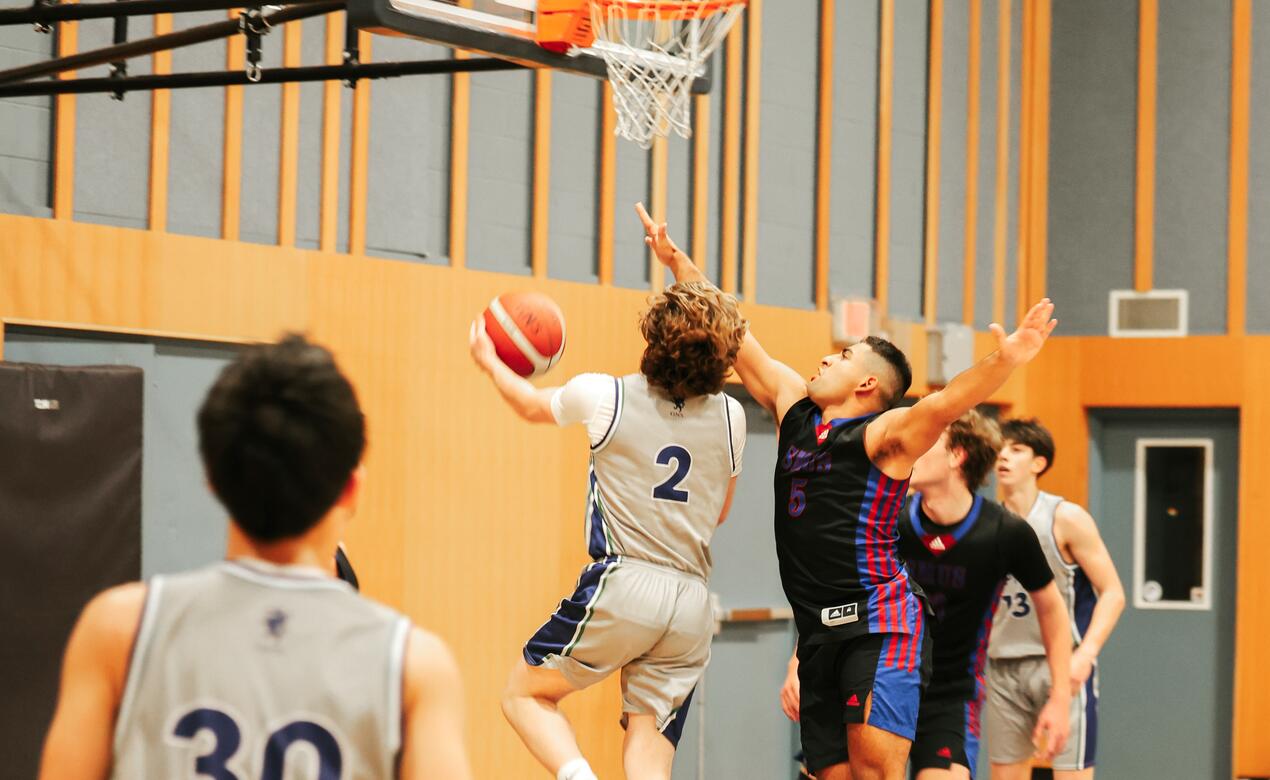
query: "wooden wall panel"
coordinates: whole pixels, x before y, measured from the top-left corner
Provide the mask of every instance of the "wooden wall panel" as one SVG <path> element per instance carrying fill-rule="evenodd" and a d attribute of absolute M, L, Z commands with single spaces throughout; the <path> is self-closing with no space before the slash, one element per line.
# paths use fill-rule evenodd
<path fill-rule="evenodd" d="M 501 717 L 498 696 L 522 643 L 573 586 L 585 556 L 581 523 L 588 452 L 581 431 L 523 424 L 499 401 L 490 383 L 468 362 L 467 325 L 493 295 L 512 287 L 532 287 L 553 296 L 566 312 L 573 337 L 560 366 L 547 380 L 556 383 L 586 369 L 622 373 L 636 370 L 642 343 L 634 324 L 648 291 L 543 280 L 369 258 L 58 221 L 0 215 L 0 318 L 182 333 L 198 339 L 265 340 L 287 330 L 304 330 L 330 345 L 355 383 L 369 419 L 368 479 L 363 504 L 349 531 L 348 545 L 369 594 L 397 607 L 450 642 L 461 662 L 469 705 L 469 734 L 477 777 L 536 777 L 541 772 Z M 770 351 L 800 370 L 809 370 L 831 348 L 828 314 L 749 305 L 745 311 Z M 568 703 L 565 709 L 576 718 L 581 745 L 601 775 L 620 776 L 621 735 L 616 677 Z M 473 614 L 498 617 L 474 623 Z"/>

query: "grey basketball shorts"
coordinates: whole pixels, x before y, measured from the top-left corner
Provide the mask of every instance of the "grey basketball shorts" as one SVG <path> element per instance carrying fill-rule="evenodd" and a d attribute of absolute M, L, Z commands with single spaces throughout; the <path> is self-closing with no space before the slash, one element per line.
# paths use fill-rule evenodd
<path fill-rule="evenodd" d="M 558 670 L 578 689 L 593 685 L 620 669 L 623 700 L 623 723 L 628 714 L 654 715 L 659 730 L 676 746 L 686 718 L 692 693 L 708 662 L 714 623 L 706 582 L 697 577 L 655 564 L 617 556 L 593 562 L 582 571 L 573 595 L 563 600 L 552 615 L 525 645 L 523 655 L 528 664 Z"/>
<path fill-rule="evenodd" d="M 1035 752 L 1032 736 L 1037 719 L 1049 696 L 1051 677 L 1047 661 L 1043 655 L 1016 659 L 992 659 L 987 676 L 988 687 L 985 729 L 990 762 L 1000 764 L 1012 764 L 1028 760 Z M 1070 733 L 1065 749 L 1052 759 L 1052 768 L 1060 770 L 1079 770 L 1094 766 L 1097 743 L 1098 672 L 1096 668 L 1077 694 L 1073 695 L 1069 712 Z"/>

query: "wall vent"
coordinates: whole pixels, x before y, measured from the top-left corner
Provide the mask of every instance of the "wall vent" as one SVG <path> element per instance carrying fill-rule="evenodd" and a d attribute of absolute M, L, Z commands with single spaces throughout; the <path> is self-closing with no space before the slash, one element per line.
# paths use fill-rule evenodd
<path fill-rule="evenodd" d="M 1128 290 L 1111 290 L 1110 295 L 1109 318 L 1109 335 L 1113 337 L 1183 337 L 1187 335 L 1188 323 L 1188 292 L 1184 290 L 1154 290 L 1143 292 Z"/>

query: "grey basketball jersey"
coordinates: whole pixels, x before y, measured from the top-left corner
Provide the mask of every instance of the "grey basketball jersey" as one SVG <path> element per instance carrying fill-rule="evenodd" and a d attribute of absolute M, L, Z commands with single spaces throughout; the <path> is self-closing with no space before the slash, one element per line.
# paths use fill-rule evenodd
<path fill-rule="evenodd" d="M 1088 625 L 1096 598 L 1088 580 L 1079 567 L 1064 561 L 1053 532 L 1055 512 L 1064 499 L 1041 491 L 1026 518 L 1037 535 L 1055 577 L 1055 583 L 1067 607 L 1074 646 L 1080 642 Z M 1028 593 L 1013 577 L 1008 577 L 994 616 L 989 648 L 989 658 L 1017 658 L 1046 655 L 1035 610 Z"/>
<path fill-rule="evenodd" d="M 740 403 L 723 393 L 697 397 L 678 404 L 649 386 L 644 375 L 635 374 L 615 379 L 616 406 L 613 422 L 607 434 L 592 447 L 591 468 L 587 515 L 589 553 L 597 560 L 613 556 L 628 556 L 707 578 L 711 567 L 709 543 L 723 507 L 731 477 L 739 468 L 739 453 L 731 435 L 736 428 L 743 443 L 745 421 Z"/>
<path fill-rule="evenodd" d="M 151 578 L 116 725 L 114 779 L 204 777 L 276 780 L 355 780 L 394 777 L 401 740 L 402 665 L 409 620 L 355 594 L 349 586 L 311 569 L 276 566 L 255 560 L 222 562 L 192 572 Z"/>

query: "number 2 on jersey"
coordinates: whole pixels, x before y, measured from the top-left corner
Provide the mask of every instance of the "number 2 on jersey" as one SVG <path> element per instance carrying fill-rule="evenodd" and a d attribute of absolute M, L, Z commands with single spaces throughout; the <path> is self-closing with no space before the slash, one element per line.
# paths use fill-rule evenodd
<path fill-rule="evenodd" d="M 233 718 L 220 710 L 204 707 L 192 710 L 178 720 L 172 734 L 182 740 L 193 741 L 201 731 L 209 731 L 213 738 L 212 750 L 196 759 L 194 768 L 197 775 L 218 780 L 239 780 L 239 776 L 227 767 L 239 750 L 242 740 L 241 730 Z M 266 742 L 261 780 L 283 780 L 286 752 L 294 742 L 306 742 L 314 748 L 318 757 L 318 780 L 338 780 L 342 775 L 342 755 L 338 740 L 330 731 L 311 721 L 299 720 L 287 724 L 270 734 Z"/>
<path fill-rule="evenodd" d="M 655 462 L 659 465 L 668 465 L 673 461 L 675 465 L 675 471 L 665 481 L 653 488 L 652 495 L 655 499 L 687 503 L 689 499 L 689 492 L 677 487 L 687 476 L 691 468 L 692 460 L 691 453 L 683 447 L 678 445 L 670 445 L 663 448 L 655 457 Z"/>

